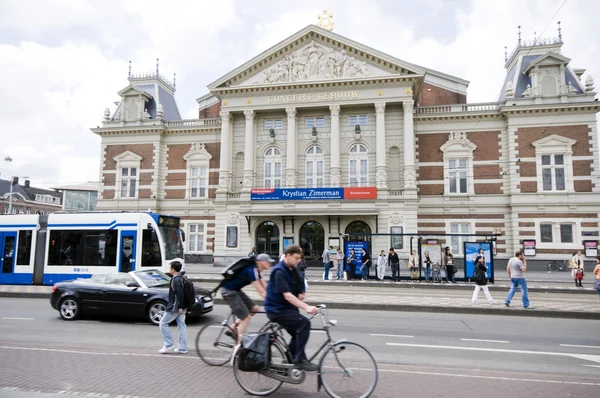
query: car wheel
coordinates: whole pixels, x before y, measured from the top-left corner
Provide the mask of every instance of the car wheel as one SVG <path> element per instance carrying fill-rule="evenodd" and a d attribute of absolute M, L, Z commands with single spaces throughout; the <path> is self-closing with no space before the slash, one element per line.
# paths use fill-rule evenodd
<path fill-rule="evenodd" d="M 166 303 L 160 300 L 159 301 L 155 301 L 150 304 L 147 311 L 147 317 L 150 322 L 156 325 L 159 325 L 161 319 L 165 311 L 166 307 Z"/>
<path fill-rule="evenodd" d="M 61 300 L 59 304 L 59 312 L 62 319 L 69 321 L 78 319 L 80 317 L 81 311 L 80 305 L 77 299 L 73 297 L 66 297 Z"/>

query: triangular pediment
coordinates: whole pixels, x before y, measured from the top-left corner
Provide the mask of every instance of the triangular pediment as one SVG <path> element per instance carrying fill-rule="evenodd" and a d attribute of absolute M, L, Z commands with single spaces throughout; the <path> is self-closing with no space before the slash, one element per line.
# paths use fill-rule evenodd
<path fill-rule="evenodd" d="M 528 74 L 529 70 L 537 66 L 554 66 L 567 65 L 571 59 L 564 56 L 560 54 L 553 52 L 549 52 L 537 58 L 530 63 L 525 71 Z"/>
<path fill-rule="evenodd" d="M 425 69 L 390 56 L 314 25 L 310 25 L 276 45 L 209 85 L 209 89 L 214 90 L 221 88 L 279 84 L 284 83 L 299 83 L 338 80 L 350 80 L 364 78 L 409 75 L 420 76 L 425 74 Z"/>
<path fill-rule="evenodd" d="M 149 99 L 153 98 L 151 95 L 144 91 L 139 89 L 132 85 L 130 85 L 117 93 L 123 98 L 126 96 L 136 95 L 142 95 Z"/>
<path fill-rule="evenodd" d="M 549 136 L 538 140 L 531 144 L 538 150 L 550 151 L 559 150 L 563 150 L 568 151 L 577 141 L 557 134 L 553 134 Z"/>
<path fill-rule="evenodd" d="M 140 163 L 143 159 L 143 157 L 131 151 L 128 150 L 116 156 L 112 159 L 118 163 L 131 162 L 135 162 Z"/>

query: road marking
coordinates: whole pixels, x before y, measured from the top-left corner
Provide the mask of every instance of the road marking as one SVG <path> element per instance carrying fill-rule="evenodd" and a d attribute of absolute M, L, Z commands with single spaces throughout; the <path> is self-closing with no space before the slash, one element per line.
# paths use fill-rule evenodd
<path fill-rule="evenodd" d="M 600 368 L 600 365 L 584 365 L 586 364 L 582 365 L 583 366 L 591 367 Z"/>
<path fill-rule="evenodd" d="M 16 317 L 2 317 L 0 319 L 7 320 L 34 320 L 34 318 L 30 318 Z"/>
<path fill-rule="evenodd" d="M 414 336 L 410 335 L 402 335 L 384 334 L 369 334 L 372 336 L 388 337 L 392 337 L 409 338 L 414 338 Z"/>
<path fill-rule="evenodd" d="M 386 345 L 424 348 L 447 349 L 455 350 L 476 351 L 507 353 L 530 354 L 536 355 L 559 356 L 564 356 L 600 363 L 600 355 L 594 355 L 571 353 L 552 352 L 540 351 L 516 350 L 507 349 L 487 348 L 470 347 L 450 346 L 425 345 L 401 343 L 386 343 Z"/>
<path fill-rule="evenodd" d="M 587 348 L 593 348 L 600 349 L 600 346 L 596 346 L 580 345 L 561 344 L 560 344 L 560 346 L 566 347 L 570 347 Z"/>
<path fill-rule="evenodd" d="M 492 340 L 478 339 L 474 339 L 462 338 L 459 340 L 464 341 L 482 342 L 499 343 L 509 343 L 509 341 Z"/>

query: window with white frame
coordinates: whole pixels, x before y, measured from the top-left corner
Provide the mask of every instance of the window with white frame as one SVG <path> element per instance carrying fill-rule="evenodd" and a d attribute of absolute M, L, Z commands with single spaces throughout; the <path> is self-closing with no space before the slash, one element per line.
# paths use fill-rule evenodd
<path fill-rule="evenodd" d="M 450 244 L 451 251 L 454 255 L 458 254 L 462 254 L 463 250 L 463 243 L 469 240 L 469 236 L 451 236 L 451 246 Z M 450 223 L 450 234 L 469 234 L 471 230 L 471 223 Z"/>
<path fill-rule="evenodd" d="M 362 186 L 368 186 L 368 151 L 365 145 L 361 144 L 354 144 L 349 151 L 349 165 L 348 169 L 349 179 L 349 185 L 353 187 Z"/>
<path fill-rule="evenodd" d="M 138 182 L 141 162 L 144 159 L 140 156 L 130 151 L 126 151 L 113 158 L 116 162 L 117 184 L 118 194 L 117 192 L 117 197 L 124 198 L 137 198 L 139 186 Z"/>
<path fill-rule="evenodd" d="M 324 127 L 325 125 L 325 120 L 323 116 L 318 116 L 314 117 L 306 117 L 306 128 L 319 127 Z"/>
<path fill-rule="evenodd" d="M 364 114 L 360 115 L 349 115 L 348 118 L 348 123 L 350 126 L 361 125 L 366 125 L 368 122 L 368 116 L 367 114 Z"/>
<path fill-rule="evenodd" d="M 190 198 L 207 198 L 208 194 L 208 172 L 209 168 L 205 166 L 194 166 L 196 167 L 191 167 Z"/>
<path fill-rule="evenodd" d="M 306 187 L 311 188 L 319 188 L 324 186 L 324 155 L 323 149 L 319 146 L 316 145 L 309 147 L 306 153 Z"/>
<path fill-rule="evenodd" d="M 574 192 L 574 186 L 572 168 L 572 147 L 577 141 L 555 134 L 536 141 L 532 144 L 536 149 L 536 171 L 538 187 L 538 192 Z"/>
<path fill-rule="evenodd" d="M 443 152 L 444 168 L 444 193 L 448 195 L 466 195 L 474 193 L 473 169 L 473 153 L 477 146 L 467 139 L 467 134 L 463 132 L 454 132 L 449 134 L 449 140 L 439 148 Z"/>
<path fill-rule="evenodd" d="M 281 152 L 278 148 L 272 147 L 265 150 L 264 161 L 264 188 L 281 188 L 282 176 L 282 157 Z"/>
<path fill-rule="evenodd" d="M 209 183 L 210 161 L 212 159 L 212 155 L 207 151 L 205 145 L 202 143 L 193 143 L 190 149 L 183 157 L 186 162 L 186 196 L 190 199 L 204 199 L 208 198 Z"/>
<path fill-rule="evenodd" d="M 467 158 L 456 158 L 454 159 L 448 159 L 448 177 L 449 193 L 460 193 L 464 194 L 468 193 L 467 174 Z"/>
<path fill-rule="evenodd" d="M 205 252 L 205 224 L 188 224 L 188 252 Z"/>
<path fill-rule="evenodd" d="M 120 175 L 120 196 L 123 198 L 136 198 L 137 194 L 138 169 L 135 167 L 122 167 Z"/>
<path fill-rule="evenodd" d="M 575 223 L 569 222 L 539 222 L 539 235 L 541 244 L 550 244 L 554 245 L 559 244 L 573 244 L 575 241 L 575 237 L 576 227 Z"/>
<path fill-rule="evenodd" d="M 283 120 L 281 119 L 265 119 L 264 124 L 264 129 L 268 131 L 268 130 L 273 129 L 277 130 L 278 129 L 282 129 L 283 127 Z"/>

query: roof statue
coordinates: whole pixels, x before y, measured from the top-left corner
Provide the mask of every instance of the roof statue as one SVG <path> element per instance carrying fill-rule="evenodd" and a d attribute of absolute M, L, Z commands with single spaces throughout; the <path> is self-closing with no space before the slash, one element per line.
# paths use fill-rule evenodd
<path fill-rule="evenodd" d="M 333 31 L 334 27 L 333 16 L 334 15 L 329 13 L 325 10 L 323 10 L 322 14 L 318 16 L 318 21 L 317 26 L 329 31 Z"/>

